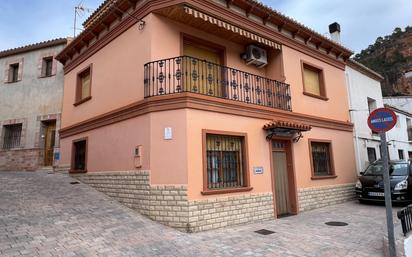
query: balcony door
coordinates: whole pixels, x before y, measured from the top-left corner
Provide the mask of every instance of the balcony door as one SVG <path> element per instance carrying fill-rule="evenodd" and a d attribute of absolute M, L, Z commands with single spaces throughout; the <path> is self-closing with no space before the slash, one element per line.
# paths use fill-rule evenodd
<path fill-rule="evenodd" d="M 222 83 L 222 77 L 224 74 L 224 70 L 221 66 L 223 57 L 222 50 L 200 44 L 199 43 L 185 40 L 183 48 L 183 56 L 189 56 L 185 58 L 183 62 L 185 78 L 184 81 L 184 91 L 193 92 L 208 95 L 221 97 L 223 96 Z"/>

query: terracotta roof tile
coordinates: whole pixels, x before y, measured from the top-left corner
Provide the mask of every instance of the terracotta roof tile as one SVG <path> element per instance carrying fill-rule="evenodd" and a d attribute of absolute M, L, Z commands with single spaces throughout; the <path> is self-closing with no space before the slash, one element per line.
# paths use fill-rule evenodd
<path fill-rule="evenodd" d="M 66 38 L 56 38 L 58 39 L 54 39 L 46 41 L 36 43 L 23 46 L 5 50 L 1 51 L 0 52 L 0 58 L 8 56 L 26 52 L 38 49 L 54 46 L 56 45 L 67 44 L 70 39 Z"/>
<path fill-rule="evenodd" d="M 302 131 L 307 131 L 311 130 L 312 127 L 311 126 L 306 124 L 293 122 L 291 121 L 278 120 L 274 120 L 264 125 L 263 129 L 268 130 L 268 129 L 277 128 L 287 128 L 294 129 Z"/>

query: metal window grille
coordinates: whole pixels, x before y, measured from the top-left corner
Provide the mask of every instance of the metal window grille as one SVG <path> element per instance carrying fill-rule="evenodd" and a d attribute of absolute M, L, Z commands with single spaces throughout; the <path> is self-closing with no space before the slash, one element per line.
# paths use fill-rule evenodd
<path fill-rule="evenodd" d="M 328 143 L 321 143 L 317 142 L 315 143 L 311 143 L 312 149 L 313 167 L 315 176 L 323 176 L 332 175 L 331 172 L 331 167 L 330 148 L 330 144 Z"/>
<path fill-rule="evenodd" d="M 4 128 L 4 134 L 3 147 L 4 149 L 8 149 L 20 147 L 21 136 L 22 128 L 22 124 L 14 124 L 12 125 L 5 125 Z"/>
<path fill-rule="evenodd" d="M 82 171 L 86 169 L 86 142 L 84 139 L 83 141 L 79 141 L 74 143 L 74 170 Z"/>
<path fill-rule="evenodd" d="M 244 171 L 243 142 L 243 138 L 236 136 L 216 135 L 208 134 L 206 139 L 207 161 L 207 167 L 208 189 L 217 189 L 241 187 L 245 186 L 244 175 Z"/>
<path fill-rule="evenodd" d="M 290 86 L 285 83 L 256 75 L 218 64 L 213 63 L 189 56 L 181 56 L 147 63 L 144 67 L 144 93 L 145 97 L 189 92 L 193 94 L 198 94 L 252 104 L 291 111 L 291 97 Z"/>

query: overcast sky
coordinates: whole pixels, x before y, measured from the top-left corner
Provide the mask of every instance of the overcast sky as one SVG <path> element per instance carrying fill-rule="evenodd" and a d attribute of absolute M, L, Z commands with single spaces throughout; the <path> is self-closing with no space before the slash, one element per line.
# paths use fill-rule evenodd
<path fill-rule="evenodd" d="M 378 36 L 384 36 L 391 33 L 395 27 L 401 27 L 402 29 L 408 25 L 412 26 L 412 0 L 263 0 L 262 2 L 324 35 L 328 35 L 328 24 L 336 21 L 341 24 L 341 37 L 344 45 L 356 52 L 358 52 L 374 42 Z M 73 36 L 74 7 L 82 0 L 0 0 L 0 50 L 2 50 L 59 37 Z M 83 5 L 90 8 L 95 8 L 104 0 L 83 0 Z M 78 27 L 88 14 L 86 13 L 78 24 Z"/>

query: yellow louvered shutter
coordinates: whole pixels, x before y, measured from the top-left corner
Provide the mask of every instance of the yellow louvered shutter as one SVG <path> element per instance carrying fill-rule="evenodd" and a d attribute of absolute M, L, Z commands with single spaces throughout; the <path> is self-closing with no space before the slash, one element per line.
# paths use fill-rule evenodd
<path fill-rule="evenodd" d="M 321 89 L 319 72 L 308 68 L 304 67 L 304 79 L 305 91 L 308 93 L 316 95 L 321 95 Z"/>

